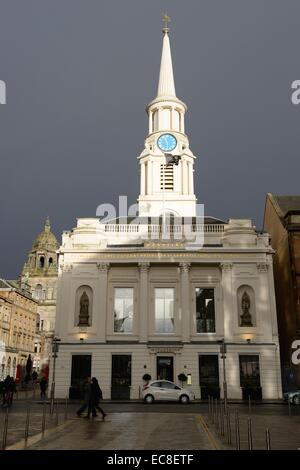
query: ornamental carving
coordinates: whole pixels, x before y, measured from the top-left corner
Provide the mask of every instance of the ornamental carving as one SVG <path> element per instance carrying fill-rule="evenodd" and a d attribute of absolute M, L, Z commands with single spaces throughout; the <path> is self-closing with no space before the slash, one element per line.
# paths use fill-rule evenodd
<path fill-rule="evenodd" d="M 72 272 L 73 266 L 72 264 L 64 264 L 66 265 L 62 265 L 62 270 L 65 272 Z"/>
<path fill-rule="evenodd" d="M 97 267 L 100 273 L 107 274 L 107 273 L 109 269 L 110 264 L 108 263 L 103 262 L 101 263 L 97 263 Z"/>
<path fill-rule="evenodd" d="M 221 263 L 220 265 L 223 272 L 230 272 L 232 268 L 232 263 Z"/>
<path fill-rule="evenodd" d="M 247 326 L 253 327 L 252 321 L 252 317 L 249 310 L 250 310 L 251 304 L 250 296 L 248 295 L 246 291 L 243 294 L 241 302 L 242 315 L 240 316 L 241 320 L 241 322 L 240 326 L 244 327 Z"/>
<path fill-rule="evenodd" d="M 141 273 L 146 273 L 148 272 L 150 267 L 150 263 L 146 262 L 142 262 L 138 264 L 139 268 Z"/>
<path fill-rule="evenodd" d="M 79 321 L 78 326 L 88 326 L 89 324 L 89 298 L 86 292 L 87 291 L 84 291 L 80 299 L 80 308 Z"/>
<path fill-rule="evenodd" d="M 257 269 L 259 273 L 266 273 L 268 270 L 268 264 L 266 263 L 257 263 Z"/>
<path fill-rule="evenodd" d="M 183 262 L 179 263 L 180 268 L 182 273 L 186 273 L 186 275 L 189 271 L 190 267 L 191 264 L 186 262 Z"/>

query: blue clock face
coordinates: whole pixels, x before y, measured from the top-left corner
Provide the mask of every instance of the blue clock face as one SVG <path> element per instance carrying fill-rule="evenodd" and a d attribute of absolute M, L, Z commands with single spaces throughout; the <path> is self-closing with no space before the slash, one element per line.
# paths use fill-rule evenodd
<path fill-rule="evenodd" d="M 175 137 L 171 134 L 164 134 L 159 137 L 157 142 L 160 149 L 165 152 L 166 151 L 170 151 L 174 150 L 177 144 L 177 141 Z"/>

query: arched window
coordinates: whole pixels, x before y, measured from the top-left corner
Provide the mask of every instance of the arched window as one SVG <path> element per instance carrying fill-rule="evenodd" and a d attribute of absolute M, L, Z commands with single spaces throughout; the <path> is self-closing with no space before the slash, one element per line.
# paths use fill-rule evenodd
<path fill-rule="evenodd" d="M 13 368 L 12 375 L 14 379 L 16 376 L 16 358 L 14 358 L 13 361 Z"/>
<path fill-rule="evenodd" d="M 42 255 L 39 259 L 39 266 L 40 268 L 44 268 L 45 262 L 45 257 L 43 256 Z"/>
<path fill-rule="evenodd" d="M 251 327 L 256 326 L 256 312 L 255 299 L 255 295 L 254 291 L 252 287 L 247 285 L 243 285 L 238 288 L 237 294 L 238 310 L 238 323 L 240 327 Z"/>
<path fill-rule="evenodd" d="M 43 286 L 41 284 L 37 284 L 34 291 L 33 295 L 34 299 L 40 301 L 44 300 L 45 296 L 45 292 L 43 290 Z"/>
<path fill-rule="evenodd" d="M 76 292 L 76 297 L 75 302 L 76 300 L 75 317 L 75 326 L 87 327 L 92 325 L 92 314 L 93 292 L 90 286 L 83 285 L 78 288 Z"/>
<path fill-rule="evenodd" d="M 50 267 L 53 263 L 53 259 L 51 256 L 49 259 L 49 265 Z"/>
<path fill-rule="evenodd" d="M 4 380 L 5 376 L 5 370 L 6 358 L 4 357 L 2 358 L 1 371 L 1 380 Z"/>
<path fill-rule="evenodd" d="M 7 361 L 7 364 L 6 375 L 10 375 L 11 371 L 11 357 L 9 357 Z"/>

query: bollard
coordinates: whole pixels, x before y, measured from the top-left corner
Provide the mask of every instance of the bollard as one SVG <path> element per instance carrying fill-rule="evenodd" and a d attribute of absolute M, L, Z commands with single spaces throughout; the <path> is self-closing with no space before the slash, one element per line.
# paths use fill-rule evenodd
<path fill-rule="evenodd" d="M 26 384 L 25 393 L 25 399 L 27 402 L 28 398 L 28 393 L 27 386 Z"/>
<path fill-rule="evenodd" d="M 211 418 L 211 414 L 210 403 L 210 395 L 208 395 L 208 412 L 209 420 Z"/>
<path fill-rule="evenodd" d="M 26 418 L 25 425 L 25 429 L 24 436 L 26 442 L 28 440 L 29 432 L 30 415 L 30 405 L 28 405 L 27 408 Z"/>
<path fill-rule="evenodd" d="M 7 439 L 8 425 L 8 408 L 6 408 L 5 416 L 4 421 L 3 433 L 2 444 L 2 450 L 5 450 L 6 448 Z"/>
<path fill-rule="evenodd" d="M 253 450 L 252 433 L 252 427 L 251 418 L 248 418 L 248 450 Z"/>
<path fill-rule="evenodd" d="M 211 418 L 212 424 L 214 424 L 215 418 L 215 410 L 214 403 L 214 399 L 212 396 L 211 405 L 212 411 Z"/>
<path fill-rule="evenodd" d="M 35 400 L 36 396 L 36 387 L 34 383 L 33 388 L 33 400 Z"/>
<path fill-rule="evenodd" d="M 271 450 L 270 436 L 270 432 L 268 428 L 266 430 L 266 450 Z"/>
<path fill-rule="evenodd" d="M 65 403 L 65 408 L 64 419 L 67 420 L 68 412 L 68 399 L 66 396 Z"/>
<path fill-rule="evenodd" d="M 59 421 L 58 405 L 58 403 L 56 400 L 55 411 L 56 411 L 55 416 L 55 422 L 56 426 L 58 425 Z"/>
<path fill-rule="evenodd" d="M 231 436 L 231 421 L 230 412 L 228 408 L 227 410 L 227 441 L 229 445 L 232 443 Z"/>
<path fill-rule="evenodd" d="M 44 402 L 43 407 L 42 422 L 42 434 L 44 434 L 46 425 L 46 402 Z"/>
<path fill-rule="evenodd" d="M 224 436 L 224 408 L 225 404 L 221 401 L 220 402 L 220 432 L 221 436 Z"/>
<path fill-rule="evenodd" d="M 236 450 L 240 450 L 240 437 L 239 420 L 239 416 L 237 411 L 235 414 L 235 425 L 236 443 Z"/>
<path fill-rule="evenodd" d="M 252 411 L 251 401 L 251 397 L 249 394 L 248 399 L 248 407 L 249 415 L 251 415 Z"/>
<path fill-rule="evenodd" d="M 218 399 L 216 399 L 215 402 L 216 416 L 216 420 L 215 422 L 217 430 L 219 430 L 219 412 Z"/>

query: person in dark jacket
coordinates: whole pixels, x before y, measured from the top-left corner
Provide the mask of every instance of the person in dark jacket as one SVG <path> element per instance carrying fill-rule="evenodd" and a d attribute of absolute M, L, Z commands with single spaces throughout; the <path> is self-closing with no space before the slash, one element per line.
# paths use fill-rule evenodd
<path fill-rule="evenodd" d="M 84 392 L 84 402 L 77 412 L 77 416 L 80 417 L 81 415 L 85 410 L 89 406 L 91 398 L 91 378 L 89 377 L 87 377 Z"/>
<path fill-rule="evenodd" d="M 100 406 L 99 404 L 101 399 L 102 399 L 102 392 L 97 379 L 94 377 L 92 378 L 91 389 L 91 396 L 89 408 L 88 412 L 88 416 L 89 418 L 91 411 L 94 418 L 96 415 L 96 408 L 102 414 L 102 418 L 104 421 L 106 414 Z"/>
<path fill-rule="evenodd" d="M 7 376 L 3 382 L 2 389 L 2 406 L 8 406 L 9 404 L 9 394 L 11 378 L 8 374 Z"/>
<path fill-rule="evenodd" d="M 48 381 L 46 377 L 47 376 L 43 376 L 43 377 L 40 381 L 40 385 L 41 399 L 45 399 L 46 397 L 46 392 L 48 385 Z"/>

